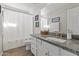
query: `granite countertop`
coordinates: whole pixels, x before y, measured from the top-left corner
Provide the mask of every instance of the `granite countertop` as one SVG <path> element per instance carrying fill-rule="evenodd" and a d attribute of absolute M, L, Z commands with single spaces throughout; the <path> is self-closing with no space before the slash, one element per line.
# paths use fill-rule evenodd
<path fill-rule="evenodd" d="M 79 55 L 79 40 L 74 39 L 68 40 L 67 39 L 63 37 L 62 39 L 67 41 L 63 43 L 61 43 L 56 41 L 50 40 L 45 39 L 48 37 L 50 37 L 61 38 L 54 35 L 45 35 L 35 34 L 31 34 L 31 36 L 35 37 L 41 40 L 45 41 L 49 43 L 57 46 L 62 48 L 63 49 L 64 49 L 77 55 Z"/>

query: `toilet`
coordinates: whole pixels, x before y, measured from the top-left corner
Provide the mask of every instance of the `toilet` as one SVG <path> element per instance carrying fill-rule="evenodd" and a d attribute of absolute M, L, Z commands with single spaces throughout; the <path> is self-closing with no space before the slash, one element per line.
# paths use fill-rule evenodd
<path fill-rule="evenodd" d="M 26 46 L 26 50 L 31 50 L 31 40 L 27 40 L 26 38 L 25 42 Z"/>

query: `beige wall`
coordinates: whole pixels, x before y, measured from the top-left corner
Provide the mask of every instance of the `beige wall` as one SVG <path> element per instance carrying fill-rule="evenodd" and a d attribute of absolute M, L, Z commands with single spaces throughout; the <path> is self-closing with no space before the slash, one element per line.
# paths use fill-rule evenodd
<path fill-rule="evenodd" d="M 51 19 L 51 18 L 56 17 L 60 17 L 60 32 L 64 33 L 68 32 L 66 31 L 67 27 L 66 24 L 67 26 L 67 10 L 59 10 L 57 11 L 52 12 L 54 11 L 52 11 L 46 15 L 48 18 L 49 24 Z"/>
<path fill-rule="evenodd" d="M 60 32 L 66 33 L 66 31 L 67 25 L 66 27 L 67 23 L 66 20 L 67 22 L 67 14 L 65 9 L 64 11 L 56 13 L 57 14 L 52 14 L 55 16 L 61 17 L 60 18 Z"/>
<path fill-rule="evenodd" d="M 67 10 L 71 9 L 72 8 L 78 7 L 79 5 L 79 4 L 57 4 L 59 5 L 55 4 L 56 5 L 52 4 L 50 6 L 46 7 L 45 8 L 41 10 L 41 12 L 43 16 L 48 18 L 48 22 L 50 18 L 56 17 L 60 17 L 60 32 L 66 33 L 67 32 L 66 28 L 67 30 L 67 25 L 66 27 L 67 23 Z"/>
<path fill-rule="evenodd" d="M 66 27 L 67 23 L 67 11 L 65 9 L 64 11 L 58 12 L 57 13 L 53 12 L 50 17 L 52 18 L 55 17 L 60 17 L 60 32 L 65 33 L 66 33 L 66 31 L 67 25 Z M 48 21 L 49 21 L 49 20 L 48 19 Z"/>

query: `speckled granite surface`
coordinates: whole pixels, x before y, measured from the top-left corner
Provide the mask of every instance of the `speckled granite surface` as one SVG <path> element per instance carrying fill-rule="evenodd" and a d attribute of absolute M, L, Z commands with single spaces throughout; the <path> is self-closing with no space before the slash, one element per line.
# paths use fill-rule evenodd
<path fill-rule="evenodd" d="M 57 37 L 52 35 L 47 35 L 43 36 L 39 34 L 31 34 L 31 36 L 35 37 L 41 40 L 45 41 L 49 43 L 57 46 L 62 48 L 63 49 L 64 49 L 77 55 L 79 55 L 79 40 L 75 40 L 75 39 L 68 40 L 67 39 L 63 37 L 62 39 L 65 40 L 67 40 L 66 42 L 62 43 L 56 41 L 50 40 L 45 39 L 48 37 L 52 37 L 59 38 L 61 37 Z"/>

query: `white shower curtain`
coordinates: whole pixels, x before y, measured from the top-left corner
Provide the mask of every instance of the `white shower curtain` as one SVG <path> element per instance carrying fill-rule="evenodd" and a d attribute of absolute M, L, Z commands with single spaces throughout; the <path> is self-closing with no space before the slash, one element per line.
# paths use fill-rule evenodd
<path fill-rule="evenodd" d="M 18 47 L 23 45 L 23 43 L 25 39 L 29 39 L 30 36 L 28 35 L 31 34 L 33 33 L 32 29 L 33 31 L 32 26 L 33 28 L 32 24 L 33 26 L 32 22 L 33 24 L 32 19 L 32 15 L 30 15 L 18 12 L 6 9 L 4 9 L 4 15 L 3 28 L 3 49 L 6 50 Z"/>

